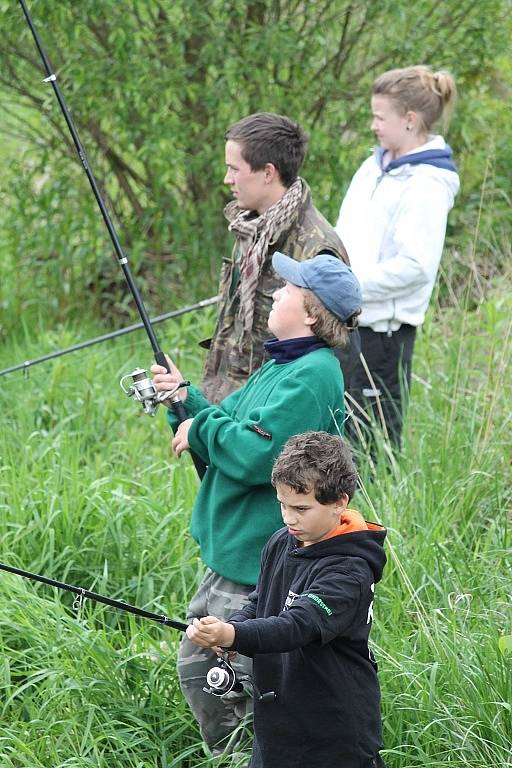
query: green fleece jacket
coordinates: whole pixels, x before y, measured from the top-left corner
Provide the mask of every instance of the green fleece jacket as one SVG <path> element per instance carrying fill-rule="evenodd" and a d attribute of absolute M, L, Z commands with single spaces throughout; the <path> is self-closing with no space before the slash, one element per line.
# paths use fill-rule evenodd
<path fill-rule="evenodd" d="M 193 422 L 188 435 L 190 447 L 208 466 L 193 507 L 190 532 L 199 544 L 203 562 L 221 576 L 245 585 L 255 585 L 258 576 L 261 550 L 271 535 L 283 524 L 275 491 L 271 484 L 271 468 L 287 439 L 292 435 L 311 430 L 320 430 L 335 434 L 341 434 L 344 414 L 343 397 L 343 379 L 338 361 L 330 348 L 319 348 L 287 363 L 277 363 L 272 358 L 251 376 L 244 386 L 227 397 L 218 405 L 210 405 L 198 389 L 191 387 L 184 405 Z M 178 423 L 172 412 L 168 411 L 169 424 L 175 429 Z"/>

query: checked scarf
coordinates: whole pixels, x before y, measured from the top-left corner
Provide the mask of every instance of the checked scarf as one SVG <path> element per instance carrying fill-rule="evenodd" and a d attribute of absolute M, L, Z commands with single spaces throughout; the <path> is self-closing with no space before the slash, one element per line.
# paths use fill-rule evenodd
<path fill-rule="evenodd" d="M 224 214 L 229 222 L 229 230 L 235 233 L 239 239 L 241 251 L 239 266 L 240 273 L 238 314 L 242 324 L 244 336 L 252 331 L 256 289 L 270 245 L 277 242 L 282 232 L 288 229 L 294 221 L 307 188 L 300 176 L 287 190 L 283 197 L 271 206 L 262 214 L 254 218 L 254 211 L 240 208 L 234 200 L 225 207 Z"/>

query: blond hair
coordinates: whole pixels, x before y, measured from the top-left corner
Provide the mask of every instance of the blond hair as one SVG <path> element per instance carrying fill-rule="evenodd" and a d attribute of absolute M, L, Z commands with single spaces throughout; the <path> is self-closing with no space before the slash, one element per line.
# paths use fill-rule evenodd
<path fill-rule="evenodd" d="M 315 322 L 312 324 L 311 329 L 316 336 L 326 342 L 328 346 L 333 348 L 346 346 L 349 340 L 349 331 L 357 326 L 357 315 L 359 315 L 361 310 L 356 311 L 346 322 L 343 322 L 327 309 L 317 296 L 310 290 L 306 288 L 300 288 L 303 295 L 304 307 L 308 315 L 315 318 Z"/>
<path fill-rule="evenodd" d="M 422 122 L 425 132 L 429 132 L 432 126 L 442 117 L 444 130 L 447 127 L 456 98 L 456 87 L 454 78 L 448 71 L 433 72 L 430 67 L 423 65 L 416 65 L 403 68 L 390 70 L 382 74 L 374 81 L 372 89 L 373 95 L 385 95 L 392 98 L 398 110 L 405 115 L 409 110 L 417 113 Z"/>

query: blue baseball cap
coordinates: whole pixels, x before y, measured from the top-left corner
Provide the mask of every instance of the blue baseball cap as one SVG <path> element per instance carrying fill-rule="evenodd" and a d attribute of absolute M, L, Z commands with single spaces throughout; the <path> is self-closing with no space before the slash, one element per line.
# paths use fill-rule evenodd
<path fill-rule="evenodd" d="M 272 260 L 272 264 L 275 272 L 288 282 L 296 286 L 306 288 L 312 291 L 327 309 L 339 319 L 344 322 L 350 318 L 357 310 L 361 309 L 362 299 L 361 289 L 358 281 L 351 269 L 338 258 L 330 254 L 321 254 L 311 259 L 299 262 L 280 252 L 274 252 Z"/>

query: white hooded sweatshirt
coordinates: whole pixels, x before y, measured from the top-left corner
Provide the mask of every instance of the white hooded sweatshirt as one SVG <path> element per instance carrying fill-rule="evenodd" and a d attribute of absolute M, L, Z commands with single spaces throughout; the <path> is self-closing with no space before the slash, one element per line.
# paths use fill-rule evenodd
<path fill-rule="evenodd" d="M 378 332 L 397 330 L 403 323 L 418 326 L 423 322 L 435 281 L 443 249 L 447 218 L 459 188 L 459 179 L 452 160 L 452 151 L 441 136 L 432 136 L 427 143 L 391 162 L 384 171 L 382 167 L 383 150 L 379 148 L 361 166 L 354 176 L 341 206 L 336 229 L 347 250 L 352 268 L 361 284 L 363 299 L 363 310 L 359 320 L 360 325 Z"/>

